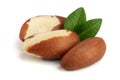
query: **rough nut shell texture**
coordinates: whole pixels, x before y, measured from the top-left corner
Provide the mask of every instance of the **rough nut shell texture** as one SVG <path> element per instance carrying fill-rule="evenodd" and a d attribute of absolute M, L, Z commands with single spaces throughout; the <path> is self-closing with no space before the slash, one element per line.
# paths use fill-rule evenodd
<path fill-rule="evenodd" d="M 79 42 L 79 38 L 77 34 L 71 31 L 65 30 L 55 30 L 57 31 L 52 31 L 39 34 L 37 34 L 31 38 L 26 39 L 23 44 L 23 47 L 24 51 L 34 55 L 39 56 L 45 59 L 59 59 L 69 50 Z"/>
<path fill-rule="evenodd" d="M 33 17 L 29 19 L 22 25 L 19 36 L 22 41 L 23 41 L 27 38 L 37 33 L 40 33 L 49 31 L 63 29 L 63 25 L 64 25 L 65 18 L 60 16 L 45 15 L 43 15 L 39 16 Z"/>
<path fill-rule="evenodd" d="M 98 37 L 94 37 L 87 39 L 79 43 L 69 51 L 65 54 L 61 61 L 61 65 L 64 69 L 69 70 L 74 70 L 89 66 L 90 65 L 96 62 L 102 58 L 106 50 L 106 45 L 103 39 Z"/>

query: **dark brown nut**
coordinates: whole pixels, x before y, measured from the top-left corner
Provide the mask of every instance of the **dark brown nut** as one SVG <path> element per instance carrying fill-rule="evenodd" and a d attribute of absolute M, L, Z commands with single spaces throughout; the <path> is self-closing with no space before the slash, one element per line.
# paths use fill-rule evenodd
<path fill-rule="evenodd" d="M 61 61 L 61 65 L 64 69 L 69 70 L 74 70 L 86 67 L 96 62 L 102 58 L 106 50 L 106 45 L 103 39 L 98 37 L 91 37 L 93 38 L 89 38 L 79 43 L 64 55 Z"/>

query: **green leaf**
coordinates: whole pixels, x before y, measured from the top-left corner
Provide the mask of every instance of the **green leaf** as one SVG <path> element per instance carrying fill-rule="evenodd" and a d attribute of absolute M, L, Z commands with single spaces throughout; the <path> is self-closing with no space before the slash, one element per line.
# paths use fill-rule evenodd
<path fill-rule="evenodd" d="M 102 19 L 91 19 L 93 20 L 85 21 L 87 22 L 83 24 L 81 28 L 82 28 L 82 29 L 79 35 L 81 41 L 85 39 L 90 37 L 94 37 L 97 33 L 99 30 L 102 23 Z"/>
<path fill-rule="evenodd" d="M 80 29 L 81 24 L 83 24 L 86 20 L 86 16 L 85 11 L 83 7 L 81 7 L 77 9 L 68 16 L 66 20 L 64 25 L 64 29 L 70 30 L 75 32 L 79 34 L 81 27 Z"/>

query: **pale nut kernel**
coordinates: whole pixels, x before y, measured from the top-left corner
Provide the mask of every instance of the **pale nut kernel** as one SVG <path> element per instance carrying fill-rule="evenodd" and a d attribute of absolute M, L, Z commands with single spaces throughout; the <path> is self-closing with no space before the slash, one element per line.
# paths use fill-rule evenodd
<path fill-rule="evenodd" d="M 21 29 L 20 32 L 19 36 L 22 41 L 24 41 L 24 40 L 32 35 L 33 35 L 37 33 L 41 33 L 49 31 L 63 29 L 64 22 L 66 18 L 59 16 L 46 15 L 43 15 L 39 16 L 33 17 L 29 19 L 23 24 Z"/>
<path fill-rule="evenodd" d="M 103 39 L 98 37 L 91 37 L 93 38 L 89 38 L 81 42 L 80 42 L 74 47 L 65 54 L 61 60 L 61 65 L 64 69 L 69 70 L 74 70 L 86 67 L 93 64 L 94 63 L 98 61 L 102 58 L 105 53 L 106 49 L 106 45 Z"/>
<path fill-rule="evenodd" d="M 32 37 L 27 39 L 23 42 L 23 46 L 22 46 L 24 51 L 30 54 L 35 55 L 41 57 L 45 59 L 59 59 L 69 50 L 74 46 L 80 41 L 78 35 L 74 32 L 66 30 L 57 30 L 55 31 L 51 31 L 39 34 L 36 34 Z"/>

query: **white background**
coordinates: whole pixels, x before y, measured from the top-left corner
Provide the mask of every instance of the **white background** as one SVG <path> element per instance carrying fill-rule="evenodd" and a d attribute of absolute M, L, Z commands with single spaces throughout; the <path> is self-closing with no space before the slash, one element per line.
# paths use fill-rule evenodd
<path fill-rule="evenodd" d="M 119 0 L 0 0 L 0 80 L 120 80 L 120 8 L 120 4 Z M 19 35 L 20 29 L 22 25 L 28 18 L 39 15 L 58 15 L 67 17 L 71 12 L 78 8 L 79 7 L 84 7 L 86 11 L 87 17 L 88 20 L 94 18 L 102 18 L 103 22 L 100 30 L 97 36 L 102 37 L 106 42 L 107 46 L 107 50 L 104 56 L 100 61 L 93 65 L 86 68 L 74 71 L 67 71 L 62 69 L 59 63 L 59 61 L 52 61 L 42 60 L 28 55 L 24 53 L 21 49 L 22 42 L 19 39 Z"/>

